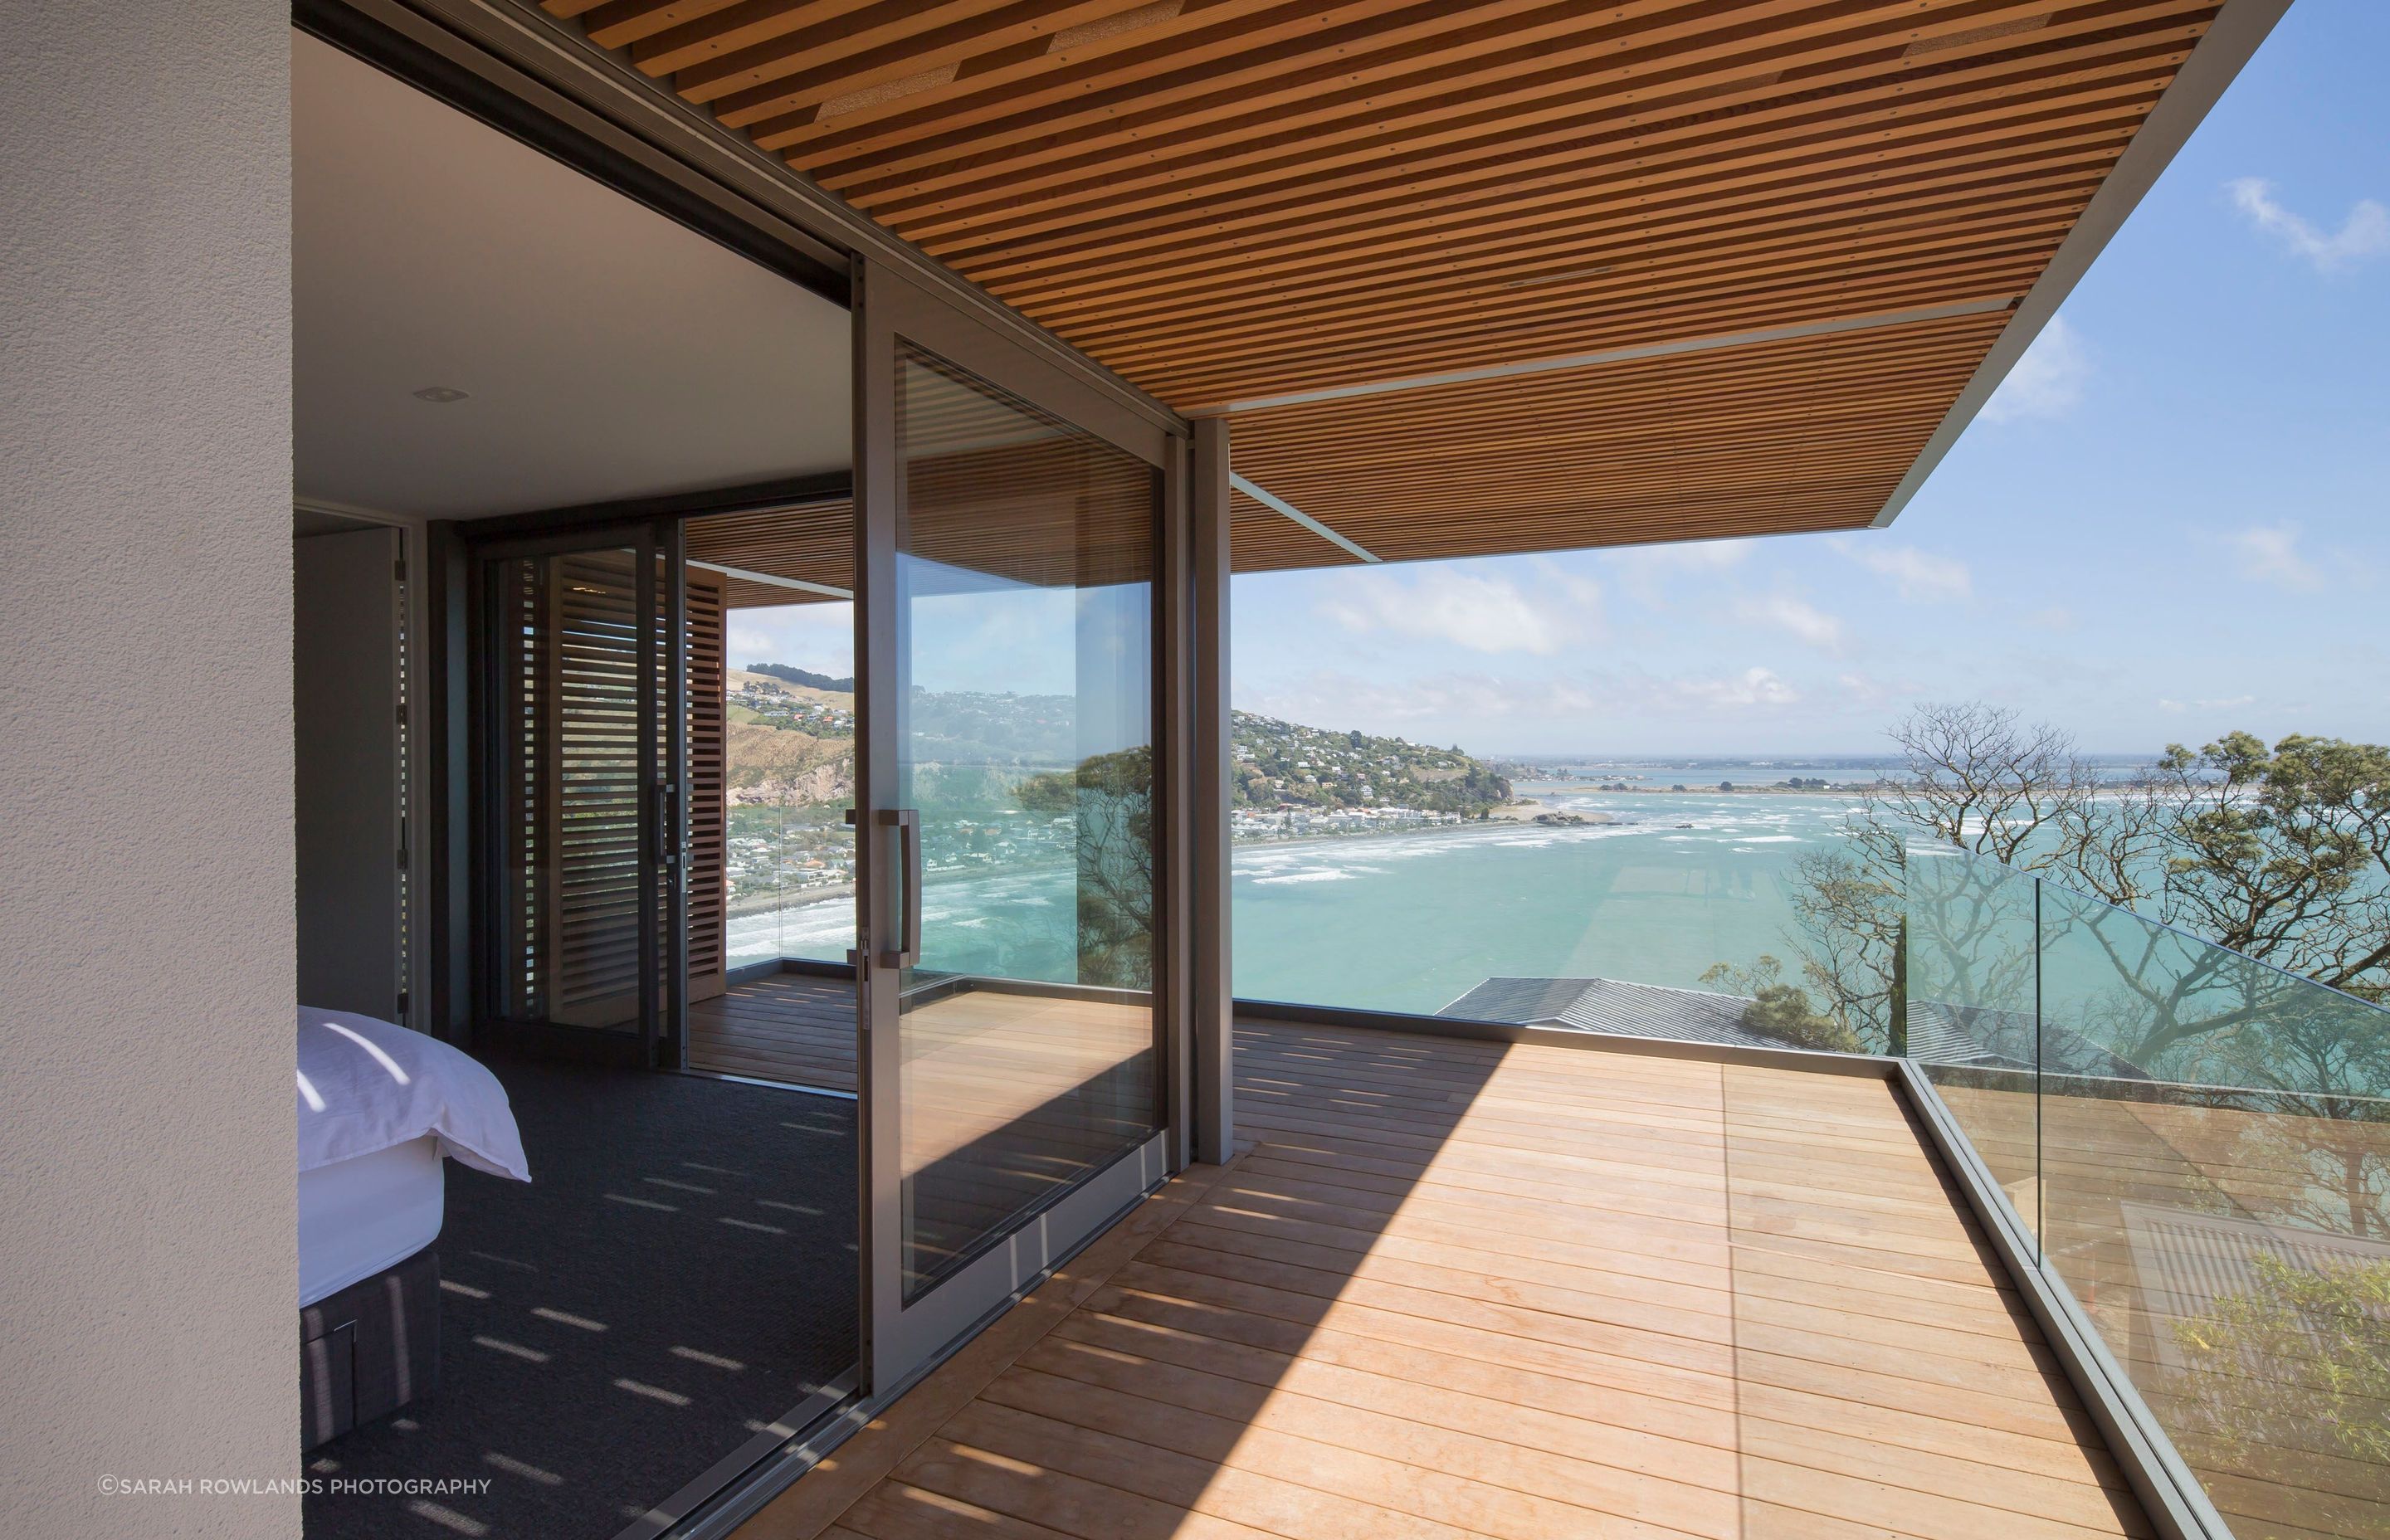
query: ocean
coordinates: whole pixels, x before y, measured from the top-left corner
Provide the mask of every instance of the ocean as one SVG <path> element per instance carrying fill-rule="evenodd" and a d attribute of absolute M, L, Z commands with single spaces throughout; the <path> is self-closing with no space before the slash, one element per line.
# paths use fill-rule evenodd
<path fill-rule="evenodd" d="M 1524 782 L 1516 789 L 1556 814 L 1606 815 L 1613 822 L 1576 828 L 1500 823 L 1411 835 L 1240 846 L 1233 860 L 1234 986 L 1239 996 L 1433 1013 L 1494 975 L 1604 977 L 1653 984 L 1700 988 L 1700 974 L 1721 961 L 1747 967 L 1764 953 L 1791 960 L 1789 885 L 1800 856 L 1832 845 L 1849 813 L 1849 798 L 1817 793 L 1599 793 L 1577 784 Z"/>
<path fill-rule="evenodd" d="M 1606 814 L 1613 822 L 1577 828 L 1500 822 L 1394 835 L 1239 844 L 1233 852 L 1234 987 L 1240 996 L 1432 1014 L 1492 975 L 1595 976 L 1690 988 L 1716 962 L 1748 965 L 1764 953 L 1790 959 L 1788 884 L 1800 855 L 1830 846 L 1849 812 L 1849 799 L 1829 794 L 1683 792 L 1602 793 L 1577 782 L 1521 782 L 1516 789 L 1553 813 Z M 1043 978 L 1060 961 L 1072 909 L 1068 867 L 932 879 L 923 897 L 931 965 Z M 733 962 L 776 955 L 839 958 L 853 943 L 852 901 L 836 899 L 732 921 Z"/>

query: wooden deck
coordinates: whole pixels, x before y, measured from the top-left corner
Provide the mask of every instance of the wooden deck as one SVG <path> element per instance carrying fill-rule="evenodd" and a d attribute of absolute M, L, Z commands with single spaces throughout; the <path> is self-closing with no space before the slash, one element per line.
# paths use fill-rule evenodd
<path fill-rule="evenodd" d="M 899 1089 L 904 1264 L 909 1288 L 917 1277 L 933 1277 L 959 1263 L 1022 1213 L 1149 1136 L 1158 1125 L 1151 1005 L 972 988 L 929 998 L 901 1014 Z"/>
<path fill-rule="evenodd" d="M 686 1060 L 690 1069 L 849 1093 L 857 1088 L 855 986 L 848 980 L 780 972 L 730 986 L 725 994 L 689 1006 Z"/>
<path fill-rule="evenodd" d="M 2148 1524 L 2028 1318 L 1888 1086 L 1870 1080 L 1543 1046 L 1506 1046 L 1404 1034 L 1270 1025 L 1240 1029 L 1240 1156 L 1176 1180 L 743 1528 L 744 1540 L 983 1535 L 993 1540 L 1326 1540 L 1332 1536 L 1925 1536 L 1973 1540 L 2150 1534 Z"/>

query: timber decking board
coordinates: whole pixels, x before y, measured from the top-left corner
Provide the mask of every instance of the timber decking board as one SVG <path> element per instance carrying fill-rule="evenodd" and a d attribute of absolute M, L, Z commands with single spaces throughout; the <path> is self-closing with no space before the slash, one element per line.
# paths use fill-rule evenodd
<path fill-rule="evenodd" d="M 1981 309 L 1929 343 L 1898 328 L 1845 333 L 1845 383 L 1815 390 L 1799 340 L 1747 342 L 1712 359 L 1725 388 L 1695 401 L 1669 370 L 1609 365 L 1489 388 L 1481 402 L 1395 396 L 1239 412 L 1233 433 L 1238 470 L 1375 554 L 1410 558 L 1864 526 L 1875 519 L 2221 9 L 2212 0 L 544 0 L 637 71 L 1184 413 L 1432 375 L 1966 303 Z M 1354 557 L 1291 520 L 1239 506 L 1230 533 L 1238 571 L 1342 563 Z M 828 549 L 803 555 L 810 572 L 847 559 Z"/>
<path fill-rule="evenodd" d="M 944 1536 L 1323 1540 L 1343 1536 L 1831 1536 L 1897 1534 L 1961 1540 L 2149 1534 L 2148 1523 L 2015 1293 L 1890 1087 L 1875 1080 L 1355 1030 L 1248 1023 L 1238 1028 L 1240 1158 L 1177 1179 L 741 1529 L 752 1540 Z"/>
<path fill-rule="evenodd" d="M 690 1069 L 847 1092 L 856 1090 L 855 1051 L 856 1033 L 854 985 L 849 981 L 780 972 L 729 985 L 723 995 L 689 1005 L 686 1060 Z"/>

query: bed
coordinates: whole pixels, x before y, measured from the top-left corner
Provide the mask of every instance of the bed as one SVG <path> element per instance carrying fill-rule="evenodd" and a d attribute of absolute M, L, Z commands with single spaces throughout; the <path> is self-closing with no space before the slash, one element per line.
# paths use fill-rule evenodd
<path fill-rule="evenodd" d="M 373 1017 L 301 1007 L 298 1014 L 298 1233 L 303 1446 L 310 1448 L 430 1392 L 439 1379 L 439 1268 L 435 1243 L 444 1214 L 444 1161 L 452 1158 L 497 1176 L 531 1180 L 505 1090 L 486 1068 L 449 1045 Z"/>

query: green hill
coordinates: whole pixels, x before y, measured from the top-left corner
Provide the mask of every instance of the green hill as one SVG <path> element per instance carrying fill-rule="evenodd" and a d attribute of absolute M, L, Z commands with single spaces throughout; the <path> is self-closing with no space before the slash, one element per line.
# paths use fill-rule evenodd
<path fill-rule="evenodd" d="M 833 677 L 789 665 L 766 662 L 753 665 L 748 672 L 818 691 L 853 694 L 854 684 L 853 676 Z"/>
<path fill-rule="evenodd" d="M 1511 801 L 1511 784 L 1485 764 L 1455 748 L 1442 749 L 1351 731 L 1329 731 L 1241 712 L 1232 712 L 1232 802 L 1235 807 L 1268 810 L 1285 803 L 1319 808 L 1399 806 L 1473 816 Z"/>

